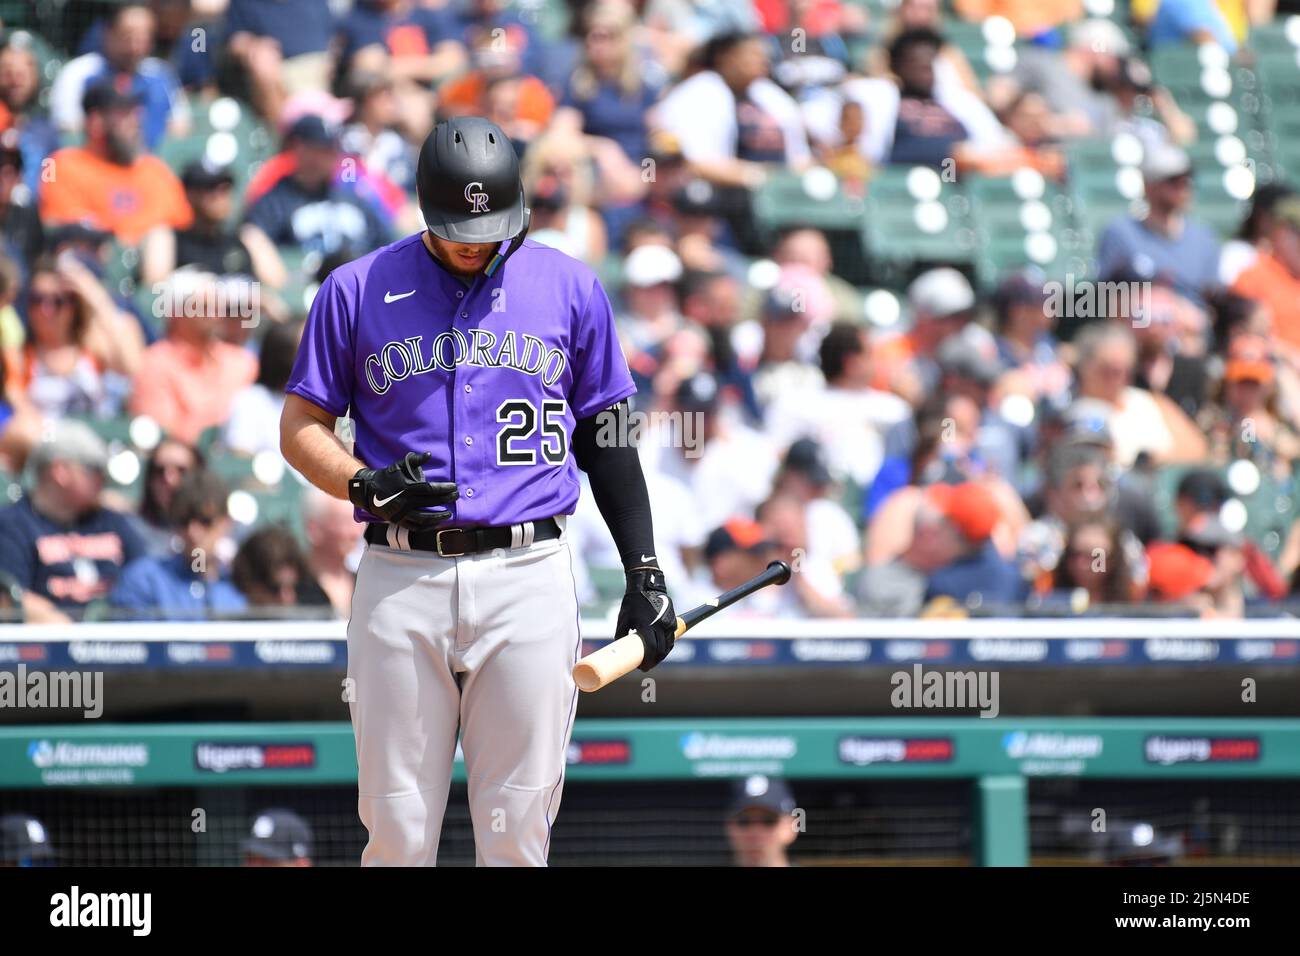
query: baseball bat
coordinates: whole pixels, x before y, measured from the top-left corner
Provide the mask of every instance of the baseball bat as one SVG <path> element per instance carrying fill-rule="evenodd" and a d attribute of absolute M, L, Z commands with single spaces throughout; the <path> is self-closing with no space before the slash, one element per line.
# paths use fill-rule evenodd
<path fill-rule="evenodd" d="M 573 676 L 579 688 L 586 692 L 594 692 L 640 666 L 644 656 L 644 645 L 637 633 L 629 633 L 579 660 L 574 667 Z M 692 627 L 768 585 L 783 585 L 790 580 L 791 568 L 784 561 L 771 561 L 763 573 L 744 583 L 677 617 L 675 636 L 679 638 Z"/>

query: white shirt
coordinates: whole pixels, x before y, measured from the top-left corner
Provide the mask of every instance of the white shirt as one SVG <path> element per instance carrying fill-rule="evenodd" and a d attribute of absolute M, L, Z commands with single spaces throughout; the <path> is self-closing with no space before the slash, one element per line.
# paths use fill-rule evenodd
<path fill-rule="evenodd" d="M 883 459 L 884 447 L 883 437 L 888 428 L 912 415 L 911 405 L 897 395 L 874 389 L 844 389 L 828 387 L 780 394 L 767 409 L 765 431 L 783 448 L 802 437 L 814 438 L 824 448 L 829 468 L 839 477 L 846 477 L 859 486 L 865 486 L 873 480 Z"/>
<path fill-rule="evenodd" d="M 736 114 L 736 97 L 719 74 L 713 71 L 702 71 L 682 82 L 668 94 L 656 109 L 656 124 L 675 135 L 685 158 L 693 162 L 733 159 L 737 154 L 738 126 Z M 811 162 L 811 153 L 799 108 L 795 101 L 770 79 L 759 78 L 747 90 L 748 98 L 777 122 L 783 132 L 786 163 L 793 166 Z"/>
<path fill-rule="evenodd" d="M 251 455 L 264 451 L 273 451 L 279 453 L 280 444 L 279 423 L 285 399 L 283 394 L 273 392 L 261 384 L 253 384 L 239 391 L 232 399 L 231 410 L 224 433 L 225 443 L 233 450 Z"/>

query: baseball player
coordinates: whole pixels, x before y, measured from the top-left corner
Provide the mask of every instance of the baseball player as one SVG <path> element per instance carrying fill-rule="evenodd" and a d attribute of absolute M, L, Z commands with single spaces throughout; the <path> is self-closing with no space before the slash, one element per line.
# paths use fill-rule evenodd
<path fill-rule="evenodd" d="M 417 168 L 417 194 L 427 229 L 333 270 L 315 297 L 289 384 L 281 426 L 285 459 L 325 492 L 352 502 L 368 543 L 358 570 L 348 632 L 350 703 L 359 767 L 359 812 L 369 834 L 362 865 L 434 865 L 458 735 L 463 749 L 479 865 L 545 865 L 577 699 L 571 670 L 579 651 L 578 606 L 564 524 L 580 495 L 576 468 L 583 468 L 625 566 L 627 586 L 616 634 L 635 630 L 645 642 L 645 671 L 671 651 L 676 615 L 655 556 L 649 502 L 636 449 L 620 437 L 634 387 L 619 347 L 609 301 L 590 268 L 553 249 L 525 239 L 529 221 L 515 148 L 499 127 L 470 116 L 439 123 L 422 146 Z M 354 455 L 335 436 L 335 420 L 348 411 L 354 424 Z"/>

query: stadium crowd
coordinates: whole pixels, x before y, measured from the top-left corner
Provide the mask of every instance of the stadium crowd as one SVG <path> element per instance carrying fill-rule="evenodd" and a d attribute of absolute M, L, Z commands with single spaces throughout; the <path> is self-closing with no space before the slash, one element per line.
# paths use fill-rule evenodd
<path fill-rule="evenodd" d="M 1300 591 L 1300 536 L 1292 519 L 1300 427 L 1300 206 L 1278 161 L 1245 192 L 1227 231 L 1197 216 L 1206 131 L 1151 66 L 1186 53 L 1250 70 L 1252 31 L 1270 29 L 1300 45 L 1300 20 L 1266 2 L 1147 0 L 1129 5 L 1071 0 L 899 0 L 895 5 L 824 0 L 607 0 L 564 3 L 449 0 L 154 0 L 120 5 L 68 4 L 85 17 L 7 25 L 0 49 L 0 455 L 13 502 L 0 513 L 0 585 L 30 622 L 113 616 L 346 615 L 361 534 L 348 505 L 310 490 L 278 460 L 278 411 L 312 291 L 331 267 L 422 227 L 414 195 L 415 153 L 437 119 L 470 113 L 491 117 L 517 142 L 533 217 L 530 238 L 588 262 L 606 281 L 633 376 L 660 559 L 681 608 L 743 581 L 780 556 L 796 568 L 791 587 L 765 590 L 736 613 L 796 617 L 1129 612 L 1222 615 L 1274 612 Z M 763 225 L 760 199 L 792 176 L 815 199 L 827 175 L 841 195 L 874 201 L 891 168 L 930 168 L 944 187 L 1030 175 L 1063 191 L 1081 174 L 1075 147 L 1124 140 L 1139 144 L 1138 192 L 1088 243 L 1088 309 L 1059 296 L 1060 273 L 1026 255 L 988 275 L 967 258 L 917 255 L 897 274 L 871 271 L 888 249 L 866 248 L 800 217 L 801 199 L 787 199 L 778 229 Z M 587 495 L 569 524 L 587 602 L 622 591 L 620 561 Z M 1008 32 L 1015 61 L 986 69 L 951 39 Z"/>

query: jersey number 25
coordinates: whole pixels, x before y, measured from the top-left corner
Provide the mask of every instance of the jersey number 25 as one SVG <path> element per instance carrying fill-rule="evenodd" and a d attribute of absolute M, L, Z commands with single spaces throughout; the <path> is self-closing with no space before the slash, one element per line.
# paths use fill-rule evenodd
<path fill-rule="evenodd" d="M 502 403 L 497 410 L 496 421 L 504 425 L 497 434 L 497 465 L 537 465 L 537 452 L 531 448 L 517 448 L 513 442 L 530 438 L 538 429 L 538 409 L 531 401 L 515 398 Z M 561 465 L 567 457 L 567 435 L 563 425 L 566 403 L 562 400 L 543 400 L 541 408 L 541 439 L 539 444 L 542 458 L 548 465 Z"/>

